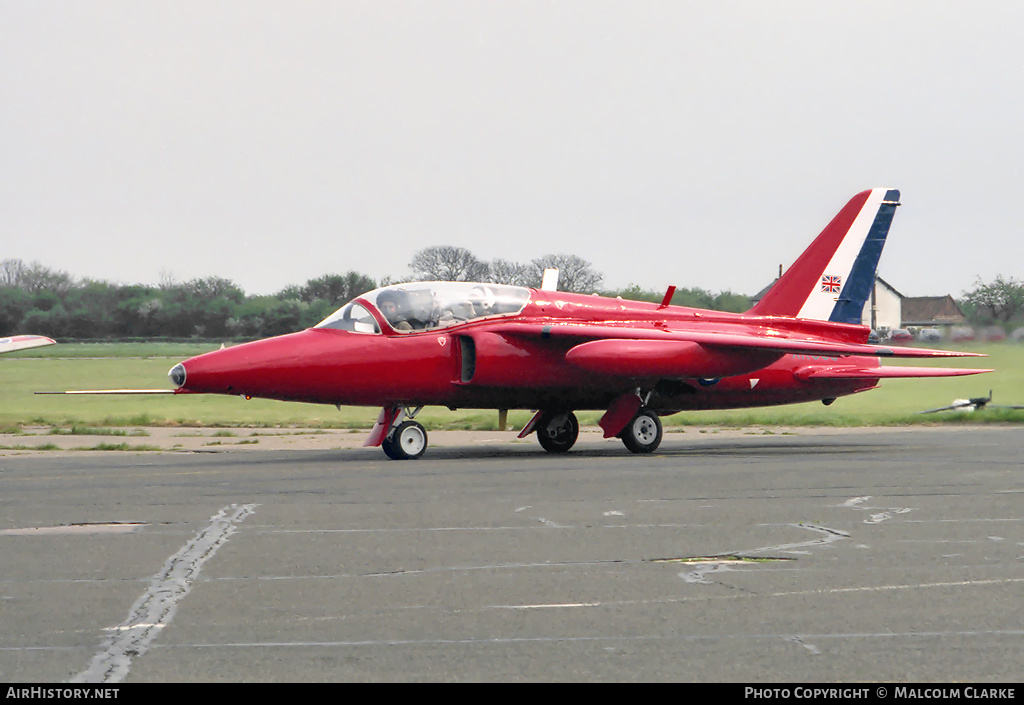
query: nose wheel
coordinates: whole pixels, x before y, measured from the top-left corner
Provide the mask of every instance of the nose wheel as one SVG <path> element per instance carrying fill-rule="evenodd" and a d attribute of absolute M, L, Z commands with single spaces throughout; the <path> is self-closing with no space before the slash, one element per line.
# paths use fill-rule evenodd
<path fill-rule="evenodd" d="M 650 453 L 657 449 L 661 442 L 663 434 L 663 430 L 660 419 L 656 413 L 648 409 L 641 409 L 622 431 L 620 436 L 627 449 L 634 453 Z"/>
<path fill-rule="evenodd" d="M 388 457 L 395 460 L 416 459 L 423 455 L 427 446 L 427 434 L 425 428 L 419 423 L 408 419 L 396 427 L 385 438 L 381 444 L 383 450 Z"/>

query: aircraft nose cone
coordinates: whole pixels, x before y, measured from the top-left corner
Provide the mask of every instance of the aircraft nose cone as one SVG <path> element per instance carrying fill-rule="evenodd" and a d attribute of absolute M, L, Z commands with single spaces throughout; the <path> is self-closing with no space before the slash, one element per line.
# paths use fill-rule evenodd
<path fill-rule="evenodd" d="M 172 368 L 169 372 L 168 375 L 174 385 L 180 388 L 184 386 L 186 378 L 186 371 L 184 366 L 179 363 Z"/>

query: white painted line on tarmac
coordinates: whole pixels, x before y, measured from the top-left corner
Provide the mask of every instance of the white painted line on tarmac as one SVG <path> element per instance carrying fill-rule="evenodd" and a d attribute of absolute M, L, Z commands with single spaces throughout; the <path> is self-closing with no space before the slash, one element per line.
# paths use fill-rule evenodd
<path fill-rule="evenodd" d="M 150 579 L 150 586 L 132 607 L 126 620 L 119 625 L 110 629 L 101 649 L 94 657 L 88 668 L 72 678 L 70 682 L 103 683 L 119 682 L 127 676 L 133 659 L 145 653 L 162 628 L 168 625 L 173 617 L 179 602 L 189 593 L 203 566 L 236 530 L 238 524 L 255 511 L 257 504 L 239 505 L 232 504 L 222 509 L 212 517 L 210 523 L 166 561 L 162 569 Z"/>
<path fill-rule="evenodd" d="M 0 531 L 0 536 L 37 536 L 60 535 L 81 535 L 118 533 L 131 533 L 149 525 L 142 522 L 110 522 L 108 523 L 91 523 L 38 527 L 29 527 L 17 529 L 9 529 Z"/>
<path fill-rule="evenodd" d="M 581 603 L 577 602 L 575 603 L 556 603 L 550 604 L 546 603 L 540 604 L 510 605 L 497 605 L 489 607 L 489 609 L 499 609 L 522 610 L 536 609 L 559 608 L 592 607 L 597 607 L 603 604 L 599 602 L 595 602 Z"/>

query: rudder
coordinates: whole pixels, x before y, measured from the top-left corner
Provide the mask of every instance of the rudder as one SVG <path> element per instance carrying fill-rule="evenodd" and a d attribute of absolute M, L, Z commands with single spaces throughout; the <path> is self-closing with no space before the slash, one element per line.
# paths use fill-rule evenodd
<path fill-rule="evenodd" d="M 754 315 L 777 315 L 860 324 L 863 309 L 874 283 L 877 266 L 901 194 L 896 189 L 876 188 L 858 194 L 851 199 L 758 303 L 748 312 Z"/>

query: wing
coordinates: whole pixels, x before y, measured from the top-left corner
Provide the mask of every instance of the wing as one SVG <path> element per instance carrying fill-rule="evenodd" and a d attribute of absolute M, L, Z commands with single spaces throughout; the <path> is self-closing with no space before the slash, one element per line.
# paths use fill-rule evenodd
<path fill-rule="evenodd" d="M 961 376 L 991 372 L 991 369 L 955 368 L 928 368 L 887 366 L 869 367 L 820 367 L 810 366 L 795 371 L 794 375 L 800 379 L 867 379 L 944 377 Z"/>
<path fill-rule="evenodd" d="M 580 341 L 566 352 L 566 361 L 589 371 L 612 375 L 681 377 L 698 376 L 726 376 L 751 371 L 768 365 L 786 354 L 801 354 L 833 357 L 839 359 L 849 356 L 926 358 L 965 357 L 984 357 L 980 354 L 917 348 L 906 348 L 839 342 L 822 338 L 795 336 L 784 331 L 766 329 L 761 334 L 745 331 L 722 332 L 694 329 L 674 330 L 571 323 L 547 324 L 511 322 L 494 328 L 496 332 L 530 337 L 574 339 Z M 836 378 L 929 377 L 956 376 L 990 371 L 937 368 L 882 367 L 850 364 L 830 366 L 815 365 L 806 368 L 806 378 Z"/>
<path fill-rule="evenodd" d="M 0 353 L 4 353 L 56 344 L 54 340 L 45 336 L 33 335 L 20 335 L 11 337 L 0 338 Z"/>
<path fill-rule="evenodd" d="M 574 323 L 547 324 L 510 322 L 487 329 L 499 333 L 547 338 L 555 337 L 589 339 L 585 344 L 592 345 L 622 340 L 639 341 L 646 343 L 695 343 L 708 347 L 754 349 L 785 354 L 854 355 L 909 358 L 988 357 L 980 353 L 837 342 L 823 338 L 793 336 L 785 331 L 767 330 L 763 333 L 706 331 L 695 329 L 673 330 Z M 672 348 L 665 346 L 666 352 Z"/>
<path fill-rule="evenodd" d="M 839 342 L 822 338 L 799 336 L 767 328 L 760 334 L 748 330 L 727 332 L 692 329 L 677 330 L 570 323 L 548 324 L 511 322 L 489 329 L 507 335 L 561 339 L 576 343 L 565 353 L 566 361 L 591 372 L 636 377 L 714 377 L 741 374 L 766 367 L 787 354 L 813 355 L 841 359 L 849 356 L 927 358 L 964 357 L 985 357 L 981 354 L 916 348 L 906 348 Z M 955 370 L 947 368 L 907 368 L 870 366 L 851 360 L 849 364 L 824 367 L 820 365 L 809 366 L 807 374 L 847 378 L 916 377 L 954 376 L 984 372 L 990 370 Z"/>

